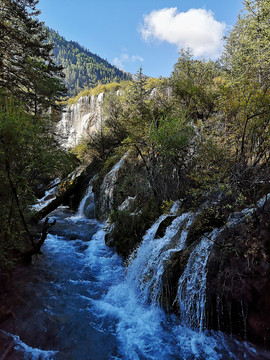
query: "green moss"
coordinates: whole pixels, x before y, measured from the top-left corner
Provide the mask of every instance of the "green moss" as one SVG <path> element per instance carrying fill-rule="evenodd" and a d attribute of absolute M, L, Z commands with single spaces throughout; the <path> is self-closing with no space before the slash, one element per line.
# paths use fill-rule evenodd
<path fill-rule="evenodd" d="M 113 224 L 113 228 L 110 235 L 113 239 L 112 244 L 116 249 L 119 254 L 125 258 L 127 258 L 129 255 L 136 247 L 141 241 L 143 236 L 147 230 L 157 217 L 159 214 L 159 210 L 156 202 L 153 198 L 148 200 L 138 213 L 132 213 L 126 210 L 119 211 L 119 210 L 112 211 L 110 216 L 110 220 Z"/>
<path fill-rule="evenodd" d="M 120 89 L 124 89 L 129 86 L 130 82 L 131 81 L 123 81 L 119 83 L 115 82 L 114 82 L 107 84 L 99 84 L 95 87 L 91 89 L 86 89 L 82 91 L 75 97 L 70 98 L 67 100 L 62 102 L 63 105 L 69 105 L 76 104 L 81 97 L 89 96 L 89 97 L 93 95 L 96 96 L 100 94 L 101 93 L 106 93 L 110 91 L 115 92 Z"/>

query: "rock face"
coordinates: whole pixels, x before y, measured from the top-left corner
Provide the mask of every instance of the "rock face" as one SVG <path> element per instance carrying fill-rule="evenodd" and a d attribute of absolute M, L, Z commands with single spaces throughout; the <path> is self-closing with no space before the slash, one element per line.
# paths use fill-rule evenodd
<path fill-rule="evenodd" d="M 233 228 L 223 232 L 217 240 L 221 247 L 215 246 L 208 262 L 206 313 L 209 327 L 238 335 L 253 342 L 265 345 L 270 343 L 270 260 L 270 230 L 269 225 L 270 199 L 262 206 L 257 208 L 253 214 Z"/>
<path fill-rule="evenodd" d="M 62 140 L 63 145 L 67 148 L 71 148 L 79 143 L 80 139 L 90 133 L 96 132 L 101 128 L 103 120 L 102 113 L 103 93 L 101 93 L 97 96 L 87 96 L 79 98 L 76 104 L 69 105 L 65 107 L 60 121 L 57 126 L 57 130 Z"/>
<path fill-rule="evenodd" d="M 82 138 L 88 134 L 96 132 L 100 129 L 102 125 L 105 120 L 103 116 L 102 109 L 103 101 L 104 97 L 104 93 L 101 93 L 96 96 L 93 95 L 89 96 L 80 97 L 78 101 L 74 104 L 68 105 L 64 108 L 61 118 L 57 126 L 57 131 L 61 139 L 63 144 L 66 148 L 70 148 L 77 145 Z M 150 98 L 157 96 L 157 89 L 154 88 L 151 93 Z M 171 91 L 169 88 L 167 91 L 167 96 L 169 97 Z M 119 89 L 116 93 L 117 95 L 121 94 Z"/>

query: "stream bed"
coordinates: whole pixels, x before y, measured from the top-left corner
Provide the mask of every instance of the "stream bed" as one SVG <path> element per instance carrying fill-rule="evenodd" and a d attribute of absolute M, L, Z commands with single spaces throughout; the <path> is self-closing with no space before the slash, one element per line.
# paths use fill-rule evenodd
<path fill-rule="evenodd" d="M 236 340 L 219 332 L 209 332 L 195 331 L 180 323 L 177 317 L 166 314 L 158 306 L 145 303 L 135 279 L 138 278 L 138 267 L 133 264 L 135 256 L 129 265 L 124 266 L 120 257 L 111 249 L 105 245 L 103 225 L 94 219 L 87 219 L 82 216 L 71 213 L 67 208 L 61 207 L 51 214 L 51 219 L 56 219 L 57 223 L 48 236 L 42 249 L 43 253 L 29 269 L 32 274 L 31 281 L 25 283 L 22 294 L 24 301 L 12 325 L 5 333 L 14 338 L 16 359 L 94 360 L 127 359 L 153 360 L 230 359 L 268 359 L 251 345 Z"/>

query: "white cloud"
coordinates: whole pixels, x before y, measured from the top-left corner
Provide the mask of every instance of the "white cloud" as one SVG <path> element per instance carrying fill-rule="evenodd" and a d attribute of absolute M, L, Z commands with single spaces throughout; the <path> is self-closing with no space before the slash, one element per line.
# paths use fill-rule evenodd
<path fill-rule="evenodd" d="M 124 70 L 125 64 L 129 63 L 142 62 L 145 60 L 141 57 L 142 56 L 136 55 L 131 56 L 126 53 L 124 53 L 119 56 L 121 57 L 115 57 L 113 61 L 113 64 L 119 68 Z"/>
<path fill-rule="evenodd" d="M 152 11 L 149 15 L 144 15 L 144 23 L 141 29 L 141 33 L 144 40 L 158 39 L 158 40 L 168 42 L 177 46 L 178 49 L 190 47 L 195 57 L 206 56 L 215 58 L 219 56 L 222 50 L 222 39 L 224 35 L 227 24 L 216 21 L 212 12 L 204 9 L 191 9 L 186 12 L 178 12 L 177 8 L 164 8 L 164 9 Z"/>

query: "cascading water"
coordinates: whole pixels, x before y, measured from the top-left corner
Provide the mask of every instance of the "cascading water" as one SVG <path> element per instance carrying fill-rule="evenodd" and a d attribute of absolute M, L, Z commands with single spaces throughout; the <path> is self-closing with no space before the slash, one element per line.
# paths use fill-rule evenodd
<path fill-rule="evenodd" d="M 205 316 L 205 303 L 206 299 L 205 292 L 206 288 L 207 266 L 207 262 L 213 246 L 214 244 L 214 240 L 219 232 L 216 228 L 207 238 L 203 237 L 199 243 L 194 249 L 191 254 L 185 270 L 179 280 L 178 294 L 177 296 L 179 305 L 181 320 L 184 324 L 200 331 L 203 331 Z"/>
<path fill-rule="evenodd" d="M 157 228 L 168 215 L 162 215 L 158 220 L 147 232 L 140 247 L 134 253 L 127 267 L 123 267 L 122 261 L 114 251 L 106 246 L 104 241 L 105 233 L 102 225 L 97 220 L 85 218 L 84 214 L 74 216 L 64 208 L 60 208 L 51 215 L 58 220 L 54 234 L 49 234 L 44 245 L 44 257 L 37 267 L 31 268 L 31 276 L 37 271 L 38 281 L 34 279 L 28 283 L 24 289 L 25 305 L 21 315 L 16 313 L 16 326 L 8 331 L 17 333 L 13 337 L 16 341 L 16 351 L 25 359 L 47 359 L 64 360 L 68 359 L 93 360 L 111 360 L 115 359 L 140 360 L 174 360 L 259 359 L 258 355 L 253 348 L 235 341 L 219 332 L 200 332 L 185 325 L 177 317 L 167 314 L 158 306 L 161 289 L 161 282 L 164 265 L 173 251 L 179 251 L 184 248 L 188 231 L 195 216 L 189 213 L 176 216 L 160 239 L 156 237 Z M 201 259 L 204 263 L 200 265 L 200 270 L 194 269 L 194 273 L 203 274 L 204 264 L 212 243 L 205 238 L 194 249 L 194 256 L 199 265 Z M 81 208 L 85 208 L 86 198 L 93 199 L 90 188 L 81 204 Z M 63 226 L 67 228 L 66 235 L 60 236 Z M 187 267 L 191 266 L 192 253 Z M 203 282 L 204 276 L 196 277 Z M 208 238 L 214 238 L 214 231 Z"/>
<path fill-rule="evenodd" d="M 128 155 L 128 152 L 124 154 L 124 155 L 114 166 L 110 171 L 105 177 L 101 186 L 100 193 L 100 212 L 101 214 L 105 214 L 107 210 L 111 209 L 113 201 L 113 195 L 114 187 L 118 177 L 118 173 L 121 168 L 123 165 L 125 160 Z"/>
<path fill-rule="evenodd" d="M 227 230 L 240 223 L 249 215 L 254 211 L 254 208 L 247 208 L 238 213 L 233 213 L 229 218 L 225 226 L 218 229 L 214 229 L 210 234 L 202 236 L 202 237 L 191 253 L 185 269 L 179 280 L 177 297 L 176 301 L 178 302 L 181 320 L 183 324 L 192 328 L 202 331 L 205 327 L 205 312 L 206 292 L 207 270 L 207 265 L 208 259 L 217 238 L 225 229 Z M 257 206 L 262 205 L 264 200 L 263 199 L 259 201 Z"/>
<path fill-rule="evenodd" d="M 95 133 L 100 130 L 103 119 L 102 118 L 102 111 L 103 93 L 100 93 L 97 97 L 93 95 L 89 96 L 80 97 L 78 101 L 74 104 L 66 106 L 62 114 L 62 117 L 57 126 L 57 132 L 62 140 L 63 147 L 70 148 L 78 144 L 78 143 L 82 137 L 89 133 L 91 134 Z"/>
<path fill-rule="evenodd" d="M 58 185 L 60 184 L 61 180 L 58 178 L 56 179 L 50 183 L 48 187 L 50 189 L 45 191 L 45 196 L 40 199 L 38 199 L 38 203 L 32 206 L 32 208 L 38 211 L 45 207 L 46 206 L 55 199 L 57 192 L 58 194 L 59 189 Z"/>
<path fill-rule="evenodd" d="M 91 181 L 89 186 L 84 197 L 81 202 L 78 209 L 77 215 L 78 217 L 95 218 L 95 211 L 94 194 L 92 190 L 93 186 L 92 185 L 92 181 Z"/>
<path fill-rule="evenodd" d="M 187 235 L 187 231 L 195 216 L 189 212 L 175 218 L 167 229 L 164 236 L 160 238 L 155 237 L 158 228 L 162 221 L 166 219 L 167 215 L 162 215 L 152 227 L 147 232 L 143 239 L 143 241 L 136 253 L 136 258 L 134 253 L 130 259 L 129 270 L 130 277 L 134 276 L 134 280 L 139 286 L 144 301 L 149 301 L 154 304 L 159 304 L 162 293 L 162 278 L 164 271 L 164 266 L 172 254 L 173 253 L 181 250 L 184 248 Z"/>

